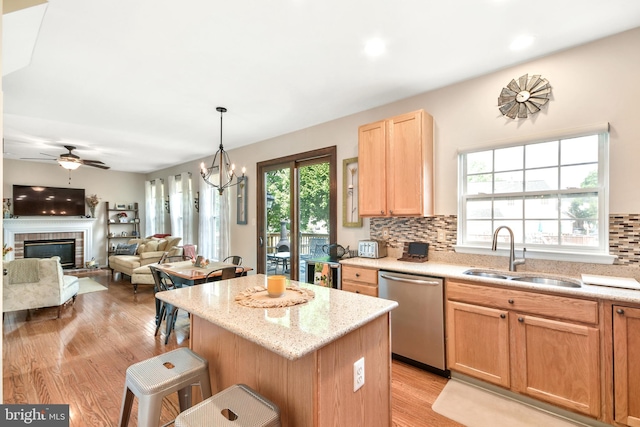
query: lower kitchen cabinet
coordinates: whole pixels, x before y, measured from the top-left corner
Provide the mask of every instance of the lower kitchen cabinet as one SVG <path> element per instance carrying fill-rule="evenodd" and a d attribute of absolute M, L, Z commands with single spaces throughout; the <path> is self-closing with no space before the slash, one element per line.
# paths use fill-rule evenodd
<path fill-rule="evenodd" d="M 594 301 L 468 283 L 447 280 L 447 340 L 450 369 L 540 400 L 583 414 L 596 418 L 600 417 L 601 407 L 600 346 L 598 312 L 598 303 Z"/>
<path fill-rule="evenodd" d="M 600 414 L 600 397 L 599 330 L 594 327 L 543 318 L 535 316 L 516 313 L 510 313 L 516 319 L 511 329 L 513 343 L 514 360 L 512 383 L 512 390 L 546 402 L 597 418 Z"/>
<path fill-rule="evenodd" d="M 614 421 L 627 425 L 636 427 L 640 426 L 640 308 L 636 308 L 614 305 L 613 310 L 613 355 L 614 377 Z"/>
<path fill-rule="evenodd" d="M 342 281 L 341 288 L 342 290 L 377 297 L 378 295 L 378 270 L 356 266 L 343 265 L 342 270 Z"/>
<path fill-rule="evenodd" d="M 448 337 L 448 364 L 450 369 L 463 373 L 506 388 L 510 387 L 509 358 L 509 323 L 507 311 L 486 307 L 456 302 L 449 302 L 447 310 L 449 336 Z"/>

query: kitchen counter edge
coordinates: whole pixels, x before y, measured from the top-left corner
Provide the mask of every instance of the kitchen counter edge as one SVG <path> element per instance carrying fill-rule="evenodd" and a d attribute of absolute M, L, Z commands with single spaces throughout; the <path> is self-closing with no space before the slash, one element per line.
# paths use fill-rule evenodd
<path fill-rule="evenodd" d="M 522 282 L 510 280 L 498 279 L 467 275 L 463 274 L 466 270 L 474 268 L 505 273 L 509 275 L 514 275 L 506 271 L 482 267 L 428 261 L 419 263 L 400 261 L 391 257 L 377 259 L 365 258 L 350 258 L 339 261 L 342 265 L 346 265 L 373 268 L 380 270 L 391 271 L 402 273 L 440 277 L 446 279 L 455 279 L 482 284 L 505 286 L 510 288 L 571 296 L 640 304 L 640 291 L 621 288 L 583 284 L 580 288 L 571 288 Z M 580 277 L 540 273 L 540 276 L 559 277 L 565 277 L 580 280 Z M 521 273 L 531 275 L 531 271 Z"/>

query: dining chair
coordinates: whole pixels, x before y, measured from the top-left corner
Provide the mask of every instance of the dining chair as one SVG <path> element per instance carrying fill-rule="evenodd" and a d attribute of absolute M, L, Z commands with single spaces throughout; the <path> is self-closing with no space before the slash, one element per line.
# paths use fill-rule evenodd
<path fill-rule="evenodd" d="M 232 267 L 227 267 L 209 272 L 205 278 L 205 282 L 209 282 L 216 281 L 231 279 L 237 277 L 236 270 L 236 266 Z M 220 272 L 221 271 L 220 275 L 215 274 Z M 243 273 L 237 273 L 240 275 Z"/>
<path fill-rule="evenodd" d="M 165 345 L 168 344 L 169 337 L 172 330 L 174 329 L 177 316 L 178 308 L 156 298 L 156 327 L 154 336 L 157 336 L 163 319 L 165 320 Z M 171 290 L 177 288 L 170 275 L 154 266 L 150 266 L 151 271 L 154 279 L 154 291 L 157 292 Z"/>
<path fill-rule="evenodd" d="M 229 262 L 234 265 L 240 266 L 241 265 L 243 260 L 241 256 L 229 256 L 222 261 L 226 263 Z"/>

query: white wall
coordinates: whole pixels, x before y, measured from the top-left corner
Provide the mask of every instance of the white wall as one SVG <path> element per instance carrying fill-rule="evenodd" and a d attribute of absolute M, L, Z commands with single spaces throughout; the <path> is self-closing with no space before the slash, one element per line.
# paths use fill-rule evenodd
<path fill-rule="evenodd" d="M 421 108 L 433 115 L 435 124 L 435 213 L 442 215 L 457 215 L 457 150 L 483 146 L 506 139 L 541 134 L 605 122 L 611 124 L 610 143 L 610 213 L 640 213 L 640 199 L 636 188 L 640 178 L 640 169 L 636 166 L 640 158 L 640 86 L 635 82 L 640 73 L 640 28 L 494 73 L 326 123 L 230 151 L 231 160 L 238 165 L 246 165 L 249 172 L 249 225 L 232 227 L 232 251 L 243 256 L 247 265 L 256 265 L 255 252 L 257 235 L 255 225 L 256 201 L 256 162 L 325 146 L 338 145 L 338 217 L 341 223 L 342 159 L 357 156 L 357 128 L 361 125 Z M 551 101 L 541 112 L 525 120 L 514 120 L 503 117 L 496 106 L 499 93 L 511 80 L 527 73 L 541 75 L 548 80 L 553 88 Z M 367 238 L 369 222 L 365 219 L 364 228 L 358 229 L 338 227 L 338 243 L 355 247 L 359 239 Z"/>
<path fill-rule="evenodd" d="M 85 188 L 85 195 L 96 194 L 101 200 L 96 209 L 96 219 L 93 232 L 93 249 L 91 254 L 84 254 L 87 261 L 93 257 L 103 266 L 107 264 L 106 253 L 107 245 L 106 241 L 105 202 L 115 205 L 115 203 L 127 204 L 137 202 L 139 203 L 142 229 L 144 233 L 144 174 L 112 171 L 82 166 L 76 170 L 71 172 L 71 180 L 69 184 L 69 173 L 54 162 L 50 164 L 5 159 L 3 163 L 3 198 L 12 198 L 12 185 L 38 185 L 54 187 Z"/>
<path fill-rule="evenodd" d="M 338 217 L 341 225 L 342 211 L 342 159 L 357 156 L 357 129 L 360 125 L 422 108 L 433 115 L 435 124 L 435 155 L 436 173 L 435 186 L 436 214 L 447 215 L 457 214 L 457 150 L 483 146 L 498 141 L 530 135 L 536 135 L 605 122 L 611 123 L 610 146 L 611 171 L 610 178 L 610 213 L 640 213 L 640 200 L 636 187 L 640 179 L 640 170 L 637 166 L 640 155 L 640 135 L 639 114 L 640 86 L 635 82 L 640 73 L 640 28 L 481 77 L 312 127 L 229 151 L 232 161 L 239 167 L 246 166 L 249 179 L 249 225 L 235 225 L 235 206 L 232 202 L 232 253 L 243 256 L 246 265 L 256 266 L 256 163 L 262 161 L 336 144 L 338 157 Z M 513 120 L 502 117 L 497 107 L 497 99 L 501 90 L 510 80 L 525 74 L 539 74 L 548 79 L 553 89 L 551 101 L 541 112 L 525 120 Z M 83 183 L 88 193 L 96 193 L 113 201 L 144 200 L 143 178 L 136 174 L 124 174 L 81 168 L 72 174 L 72 185 Z M 67 174 L 54 164 L 39 173 L 40 164 L 29 163 L 34 174 L 28 175 L 29 182 L 41 184 L 46 179 L 54 185 L 66 186 Z M 199 182 L 199 166 L 201 159 L 146 175 L 146 179 L 163 178 L 183 172 L 192 172 L 196 189 Z M 360 239 L 368 238 L 369 221 L 365 219 L 363 228 L 338 228 L 338 243 L 354 248 Z M 5 193 L 12 183 L 24 183 L 24 162 L 5 161 Z M 203 159 L 208 165 L 218 145 L 212 142 L 211 157 Z"/>

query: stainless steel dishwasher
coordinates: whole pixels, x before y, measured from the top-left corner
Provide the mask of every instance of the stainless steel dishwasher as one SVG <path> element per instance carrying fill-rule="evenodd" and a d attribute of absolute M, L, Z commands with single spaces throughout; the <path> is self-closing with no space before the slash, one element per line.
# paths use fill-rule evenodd
<path fill-rule="evenodd" d="M 438 278 L 385 271 L 378 272 L 379 297 L 387 299 L 397 301 L 399 306 L 391 312 L 391 329 L 392 351 L 395 355 L 433 367 L 446 374 L 445 353 L 444 322 L 443 279 Z"/>

